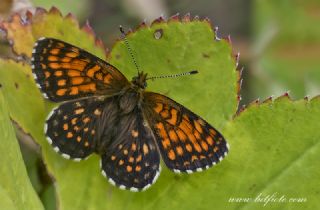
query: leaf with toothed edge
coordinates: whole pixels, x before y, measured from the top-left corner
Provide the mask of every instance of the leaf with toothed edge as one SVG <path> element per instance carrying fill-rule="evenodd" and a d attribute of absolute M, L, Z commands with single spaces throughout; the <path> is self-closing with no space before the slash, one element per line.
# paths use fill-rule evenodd
<path fill-rule="evenodd" d="M 170 73 L 177 73 L 197 69 L 200 73 L 192 76 L 169 80 L 157 80 L 150 82 L 148 90 L 164 93 L 180 103 L 186 106 L 207 120 L 220 130 L 232 116 L 237 108 L 238 73 L 235 69 L 236 62 L 232 54 L 230 43 L 226 39 L 217 40 L 209 22 L 201 20 L 192 21 L 187 15 L 181 21 L 176 17 L 168 21 L 160 20 L 153 24 L 150 28 L 146 25 L 127 36 L 140 66 L 152 76 L 162 75 Z M 123 199 L 132 200 L 130 209 L 140 206 L 143 202 L 153 207 L 159 204 L 159 208 L 164 205 L 168 206 L 177 204 L 168 201 L 177 199 L 181 200 L 183 194 L 190 194 L 198 190 L 204 180 L 217 179 L 216 175 L 224 172 L 221 164 L 205 172 L 195 174 L 191 176 L 176 175 L 164 167 L 160 179 L 149 190 L 144 193 L 133 194 L 126 191 L 120 191 L 108 184 L 103 176 L 98 173 L 100 169 L 98 156 L 92 155 L 88 160 L 77 163 L 63 159 L 61 155 L 56 155 L 54 150 L 44 139 L 42 128 L 43 123 L 53 104 L 43 103 L 43 99 L 37 91 L 33 81 L 27 79 L 28 85 L 22 89 L 31 89 L 40 96 L 32 98 L 33 102 L 27 102 L 30 106 L 35 102 L 48 112 L 40 111 L 30 108 L 28 113 L 39 117 L 38 123 L 34 125 L 26 124 L 26 119 L 22 119 L 23 113 L 12 114 L 35 139 L 41 145 L 45 161 L 49 171 L 56 180 L 57 194 L 60 209 L 81 208 L 85 206 L 96 208 L 120 208 L 124 207 Z M 39 23 L 48 21 L 47 16 L 50 16 L 51 24 L 55 24 L 55 18 L 59 19 L 58 24 L 62 27 L 60 19 L 65 20 L 58 15 L 48 15 L 42 11 L 31 18 L 35 18 L 33 29 L 35 33 L 33 40 L 43 36 L 55 37 L 74 44 L 87 50 L 102 58 L 100 49 L 96 50 L 94 40 L 89 36 L 89 41 L 84 43 L 75 35 L 74 28 L 66 24 L 63 29 L 63 36 L 56 32 L 53 28 L 48 31 Z M 130 79 L 135 70 L 130 57 L 122 42 L 118 42 L 109 56 L 109 61 L 117 67 Z M 13 39 L 15 51 L 21 53 L 31 54 L 33 44 L 19 42 L 21 35 L 15 34 L 9 26 L 8 38 Z M 154 38 L 154 33 L 160 29 L 160 40 Z M 16 93 L 16 100 L 23 101 L 22 95 Z M 152 57 L 149 49 L 154 49 L 157 55 Z M 113 196 L 106 199 L 105 194 L 112 192 Z M 31 70 L 27 67 L 22 67 L 30 74 Z M 83 198 L 69 195 L 84 195 Z M 201 197 L 195 197 L 193 201 L 197 201 Z M 208 185 L 214 188 L 215 182 Z M 173 191 L 166 196 L 164 192 Z M 17 69 L 16 74 L 22 75 Z M 187 86 L 191 91 L 185 91 Z M 202 36 L 194 36 L 199 33 Z M 155 179 L 159 176 L 160 170 Z M 71 28 L 70 32 L 66 28 Z M 86 186 L 90 182 L 90 187 Z M 194 89 L 194 93 L 190 94 Z"/>
<path fill-rule="evenodd" d="M 248 107 L 243 109 L 226 127 L 223 132 L 229 140 L 234 152 L 228 158 L 229 161 L 224 166 L 232 170 L 226 172 L 225 177 L 230 182 L 224 185 L 224 191 L 215 199 L 228 201 L 231 198 L 255 198 L 260 194 L 264 197 L 276 193 L 276 197 L 281 197 L 282 195 L 286 198 L 286 202 L 269 204 L 265 207 L 263 203 L 257 202 L 240 203 L 236 202 L 228 202 L 228 209 L 257 209 L 261 208 L 276 209 L 313 209 L 318 207 L 317 197 L 317 190 L 320 186 L 318 179 L 319 175 L 319 168 L 314 161 L 320 159 L 320 146 L 319 142 L 320 136 L 318 120 L 320 116 L 320 97 L 295 101 L 291 100 L 289 94 L 285 93 L 284 95 L 273 100 L 271 96 L 261 103 L 257 100 L 251 103 Z M 290 203 L 288 199 L 297 197 L 307 199 L 299 203 Z"/>
<path fill-rule="evenodd" d="M 106 50 L 101 41 L 95 37 L 93 33 L 88 30 L 89 25 L 86 25 L 83 29 L 79 29 L 79 24 L 76 18 L 70 14 L 64 17 L 55 9 L 51 10 L 48 12 L 41 8 L 37 8 L 34 14 L 28 13 L 26 19 L 22 19 L 18 14 L 13 15 L 10 21 L 5 21 L 0 23 L 0 28 L 6 31 L 7 39 L 12 41 L 14 52 L 19 55 L 27 55 L 30 59 L 32 51 L 32 48 L 36 40 L 41 37 L 51 37 L 63 40 L 85 49 L 101 58 L 105 57 Z M 76 35 L 77 39 L 74 38 Z"/>
<path fill-rule="evenodd" d="M 60 14 L 62 13 L 63 14 L 71 13 L 76 16 L 83 16 L 83 15 L 87 9 L 90 3 L 90 1 L 88 0 L 78 0 L 76 5 L 75 6 L 75 2 L 71 1 L 57 0 L 53 1 L 33 0 L 32 3 L 38 7 L 41 7 L 47 9 L 51 9 L 49 10 L 53 13 Z"/>
<path fill-rule="evenodd" d="M 262 203 L 237 203 L 229 202 L 230 197 L 254 197 L 261 193 L 265 195 L 275 192 L 282 193 L 289 197 L 307 197 L 308 202 L 299 204 L 293 203 L 284 203 L 280 204 L 281 209 L 297 209 L 303 207 L 313 209 L 317 208 L 317 195 L 319 171 L 316 162 L 320 155 L 318 140 L 320 136 L 317 128 L 320 115 L 320 99 L 316 98 L 311 100 L 291 101 L 286 95 L 273 101 L 271 99 L 260 105 L 256 101 L 245 109 L 230 122 L 221 131 L 232 146 L 232 152 L 224 162 L 207 171 L 189 176 L 181 176 L 175 175 L 164 168 L 161 177 L 155 185 L 144 193 L 135 194 L 110 187 L 102 176 L 98 174 L 100 169 L 98 165 L 99 158 L 95 155 L 79 164 L 66 160 L 55 154 L 51 146 L 45 142 L 41 128 L 45 119 L 45 107 L 49 111 L 51 106 L 43 103 L 41 96 L 29 75 L 31 71 L 29 67 L 9 61 L 1 61 L 0 70 L 0 78 L 1 88 L 9 105 L 11 117 L 33 136 L 42 147 L 43 154 L 49 171 L 55 177 L 60 208 L 64 209 L 77 208 L 89 208 L 132 209 L 141 208 L 141 204 L 147 209 L 195 209 L 199 208 L 204 209 L 234 209 L 238 208 L 249 209 L 261 208 Z M 173 93 L 168 89 L 170 97 L 178 101 L 185 100 L 184 105 L 199 113 L 208 120 L 221 125 L 226 124 L 225 117 L 218 113 L 214 116 L 225 103 L 210 102 L 217 110 L 212 110 L 207 115 L 200 99 L 193 105 L 191 96 L 185 96 L 177 90 Z M 150 30 L 158 30 L 158 24 L 165 29 L 163 35 L 166 35 L 166 30 L 171 27 L 180 28 L 175 34 L 184 30 L 193 32 L 194 29 L 186 28 L 159 21 L 153 25 Z M 137 40 L 141 35 L 145 41 L 148 29 L 144 28 L 146 31 L 140 35 L 140 30 L 129 35 L 129 41 L 140 47 Z M 207 82 L 199 77 L 202 86 L 208 85 L 208 89 L 215 87 L 214 91 L 224 94 L 216 83 Z M 119 61 L 117 65 L 123 65 L 121 71 L 128 74 L 133 74 L 134 68 Z M 177 84 L 191 85 L 190 78 L 180 78 Z M 113 61 L 126 54 L 125 48 L 120 55 L 113 51 Z M 142 62 L 140 57 L 139 66 L 147 65 L 148 59 Z M 233 114 L 234 110 L 230 109 L 229 117 Z M 224 72 L 219 72 L 219 76 L 223 77 Z M 153 83 L 154 88 L 162 88 Z M 192 21 L 194 28 L 199 26 Z M 144 52 L 138 52 L 135 46 L 135 54 Z M 132 61 L 127 57 L 127 64 Z M 237 91 L 232 88 L 235 96 Z M 167 52 L 171 47 L 166 47 Z M 273 204 L 276 209 L 278 204 Z M 218 70 L 213 68 L 213 72 Z"/>

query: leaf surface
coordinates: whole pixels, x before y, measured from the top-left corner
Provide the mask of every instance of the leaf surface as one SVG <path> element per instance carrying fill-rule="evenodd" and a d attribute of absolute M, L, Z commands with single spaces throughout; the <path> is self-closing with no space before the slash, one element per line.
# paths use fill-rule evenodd
<path fill-rule="evenodd" d="M 0 152 L 2 155 L 0 159 L 0 173 L 1 177 L 0 182 L 0 209 L 8 209 L 12 210 L 17 209 L 43 209 L 41 202 L 38 197 L 30 182 L 23 160 L 20 150 L 18 142 L 15 136 L 15 133 L 8 114 L 7 104 L 3 96 L 2 91 L 0 91 L 0 141 L 1 139 L 0 148 Z"/>

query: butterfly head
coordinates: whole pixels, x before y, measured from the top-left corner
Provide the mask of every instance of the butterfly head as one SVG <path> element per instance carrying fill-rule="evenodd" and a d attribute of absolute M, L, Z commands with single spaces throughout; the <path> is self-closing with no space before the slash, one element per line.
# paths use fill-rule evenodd
<path fill-rule="evenodd" d="M 139 71 L 138 76 L 133 77 L 132 81 L 131 81 L 134 86 L 141 89 L 145 89 L 147 86 L 147 81 L 146 83 L 147 78 L 147 74 L 142 72 L 140 72 Z"/>

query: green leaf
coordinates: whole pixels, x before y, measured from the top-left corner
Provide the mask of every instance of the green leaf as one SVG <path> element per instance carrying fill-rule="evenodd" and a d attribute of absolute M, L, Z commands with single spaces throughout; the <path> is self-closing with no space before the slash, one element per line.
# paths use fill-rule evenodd
<path fill-rule="evenodd" d="M 278 98 L 273 102 L 269 100 L 260 105 L 252 104 L 231 122 L 230 119 L 237 107 L 237 85 L 238 75 L 235 69 L 235 62 L 231 55 L 231 47 L 225 40 L 215 41 L 213 32 L 208 22 L 171 19 L 168 23 L 159 20 L 150 27 L 141 27 L 127 36 L 139 66 L 151 76 L 179 73 L 196 69 L 201 73 L 192 76 L 173 79 L 159 79 L 149 83 L 149 90 L 166 94 L 202 116 L 216 127 L 221 130 L 231 145 L 230 155 L 220 164 L 205 172 L 188 175 L 176 175 L 164 167 L 158 182 L 146 192 L 136 193 L 120 190 L 109 185 L 100 174 L 98 155 L 94 155 L 87 160 L 77 163 L 64 159 L 53 151 L 50 145 L 45 141 L 42 129 L 45 117 L 53 105 L 44 102 L 30 75 L 30 67 L 10 61 L 0 61 L 0 82 L 3 93 L 10 109 L 10 115 L 26 131 L 30 133 L 41 146 L 44 158 L 49 171 L 56 181 L 56 192 L 60 209 L 209 209 L 315 209 L 320 208 L 317 201 L 320 185 L 318 178 L 320 174 L 318 163 L 320 151 L 319 144 L 320 133 L 318 120 L 320 116 L 320 99 L 316 98 L 310 101 L 292 101 L 285 97 Z M 27 54 L 31 52 L 32 40 L 44 35 L 59 38 L 82 47 L 103 58 L 103 50 L 95 46 L 93 37 L 86 34 L 75 25 L 70 26 L 69 19 L 63 18 L 57 13 L 37 13 L 32 20 L 37 26 L 29 26 L 36 35 L 24 43 L 22 33 L 26 26 L 19 26 L 19 21 L 13 21 L 7 26 L 8 37 L 14 41 L 16 51 Z M 137 72 L 123 42 L 117 42 L 108 57 L 110 62 L 120 69 L 129 79 Z M 260 194 L 264 196 L 275 194 L 288 198 L 306 198 L 307 202 L 298 203 L 290 202 L 268 204 L 253 202 L 231 202 L 231 198 L 255 198 Z M 11 205 L 10 198 L 3 196 L 4 203 Z M 80 42 L 77 37 L 78 33 L 83 36 Z M 53 25 L 47 30 L 48 20 Z M 5 194 L 0 188 L 0 195 Z M 63 31 L 62 35 L 57 31 Z"/>
<path fill-rule="evenodd" d="M 227 162 L 223 164 L 224 168 L 224 178 L 221 177 L 216 181 L 225 183 L 220 192 L 220 197 L 213 199 L 223 201 L 218 203 L 217 209 L 222 209 L 224 205 L 232 209 L 261 209 L 265 203 L 254 202 L 228 203 L 229 198 L 256 198 L 261 192 L 263 197 L 276 193 L 277 199 L 283 195 L 287 198 L 287 202 L 281 203 L 277 202 L 267 204 L 265 208 L 270 209 L 315 209 L 319 208 L 318 196 L 320 185 L 319 179 L 320 173 L 320 167 L 317 163 L 320 158 L 320 133 L 319 129 L 320 107 L 320 101 L 318 97 L 310 101 L 303 100 L 295 101 L 291 101 L 286 95 L 277 99 L 273 103 L 270 99 L 261 105 L 253 104 L 245 110 L 230 123 L 223 132 L 229 141 L 231 146 L 231 150 Z M 299 203 L 289 202 L 289 198 L 307 198 L 306 202 Z"/>
<path fill-rule="evenodd" d="M 44 140 L 43 127 L 45 116 L 52 108 L 52 104 L 45 103 L 31 78 L 25 76 L 31 72 L 30 67 L 4 61 L 1 68 L 0 83 L 8 83 L 9 87 L 5 95 L 9 98 L 14 92 L 14 97 L 7 102 L 11 105 L 10 114 L 26 131 L 30 133 L 41 146 L 45 162 L 50 174 L 54 177 L 58 202 L 60 209 L 97 209 L 108 208 L 112 209 L 131 208 L 151 208 L 178 207 L 182 204 L 191 206 L 195 203 L 201 204 L 204 200 L 206 193 L 201 186 L 207 185 L 213 189 L 218 189 L 222 183 L 210 182 L 223 174 L 223 163 L 213 169 L 203 173 L 190 176 L 179 176 L 169 171 L 165 167 L 157 183 L 146 192 L 136 193 L 120 190 L 110 185 L 100 173 L 98 155 L 92 155 L 88 160 L 77 163 L 64 159 L 53 151 L 52 147 Z M 156 80 L 149 83 L 149 90 L 166 94 L 201 115 L 218 129 L 222 128 L 237 110 L 238 73 L 235 69 L 235 62 L 230 44 L 226 40 L 216 41 L 215 36 L 210 24 L 206 21 L 196 20 L 192 21 L 187 17 L 181 22 L 176 19 L 171 19 L 168 23 L 160 20 L 150 27 L 141 27 L 129 35 L 128 38 L 139 64 L 143 70 L 154 76 L 158 75 L 178 73 L 197 69 L 200 73 L 196 75 L 181 78 Z M 30 55 L 34 40 L 42 36 L 55 37 L 82 47 L 100 57 L 104 58 L 103 51 L 94 44 L 94 37 L 86 34 L 70 22 L 70 18 L 63 18 L 57 13 L 38 12 L 30 20 L 30 24 L 21 25 L 18 17 L 11 22 L 4 24 L 9 39 L 13 40 L 15 52 Z M 123 42 L 117 42 L 109 56 L 109 61 L 117 67 L 130 79 L 136 72 Z M 155 31 L 162 29 L 162 35 L 160 39 L 155 39 Z M 20 86 L 20 91 L 15 90 L 14 82 L 18 77 Z M 16 110 L 20 103 L 25 106 L 25 113 Z M 38 119 L 35 124 L 31 124 L 28 115 Z M 23 36 L 25 31 L 32 32 L 27 37 Z M 24 93 L 29 92 L 30 96 L 27 101 Z"/>
<path fill-rule="evenodd" d="M 15 136 L 14 130 L 11 123 L 8 113 L 7 104 L 5 101 L 1 90 L 0 93 L 0 137 L 1 141 L 0 148 L 0 153 L 2 154 L 0 160 L 0 173 L 1 177 L 0 182 L 0 209 L 44 209 L 32 186 L 30 182 L 24 165 L 19 146 L 18 142 Z"/>
<path fill-rule="evenodd" d="M 42 136 L 42 132 L 43 122 L 46 116 L 46 107 L 43 99 L 41 94 L 38 89 L 35 85 L 31 70 L 29 66 L 21 63 L 17 63 L 11 60 L 4 60 L 0 59 L 0 79 L 1 89 L 3 93 L 5 99 L 8 105 L 8 109 L 11 117 L 18 123 L 25 132 L 30 133 L 36 138 Z"/>

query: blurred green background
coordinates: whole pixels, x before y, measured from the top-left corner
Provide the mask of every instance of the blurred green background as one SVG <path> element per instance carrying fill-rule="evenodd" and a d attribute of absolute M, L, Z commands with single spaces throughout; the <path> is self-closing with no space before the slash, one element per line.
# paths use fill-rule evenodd
<path fill-rule="evenodd" d="M 314 0 L 206 0 L 124 0 L 118 1 L 110 0 L 0 0 L 0 19 L 8 19 L 12 13 L 25 14 L 26 10 L 34 11 L 34 7 L 43 7 L 49 9 L 54 6 L 60 9 L 65 16 L 70 12 L 75 15 L 82 26 L 88 21 L 97 35 L 105 42 L 106 46 L 110 49 L 120 34 L 117 26 L 122 25 L 126 28 L 134 28 L 144 20 L 149 23 L 156 18 L 162 15 L 166 18 L 177 13 L 183 15 L 190 12 L 192 16 L 197 15 L 201 18 L 208 17 L 214 26 L 219 26 L 218 36 L 223 37 L 231 36 L 234 53 L 241 53 L 239 68 L 244 68 L 242 77 L 243 81 L 241 92 L 242 99 L 239 105 L 245 105 L 258 98 L 264 99 L 272 95 L 276 98 L 288 90 L 292 98 L 299 99 L 308 96 L 312 97 L 320 93 L 320 0 Z M 47 174 L 43 174 L 44 167 L 37 153 L 29 152 L 40 149 L 30 140 L 21 142 L 27 145 L 22 148 L 29 175 L 35 188 L 43 200 L 49 199 L 54 192 L 51 181 Z M 0 58 L 15 57 L 10 50 L 9 45 L 6 41 L 4 32 L 0 30 Z M 54 209 L 54 202 L 51 209 Z"/>

